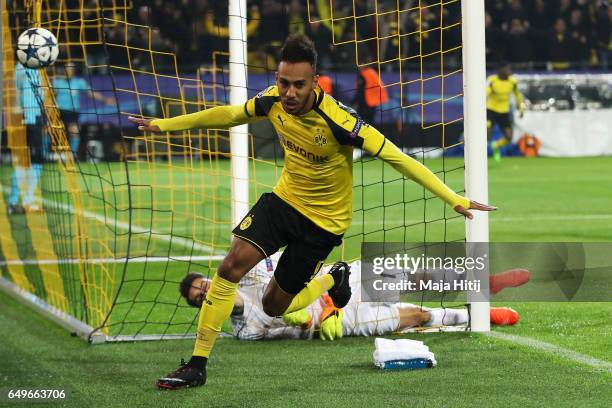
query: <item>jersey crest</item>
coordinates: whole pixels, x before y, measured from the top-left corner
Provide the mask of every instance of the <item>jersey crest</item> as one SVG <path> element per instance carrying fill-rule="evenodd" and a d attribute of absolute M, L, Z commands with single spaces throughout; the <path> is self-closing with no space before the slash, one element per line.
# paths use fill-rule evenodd
<path fill-rule="evenodd" d="M 314 139 L 314 144 L 320 147 L 322 147 L 326 145 L 327 144 L 327 140 L 321 129 L 316 129 Z"/>

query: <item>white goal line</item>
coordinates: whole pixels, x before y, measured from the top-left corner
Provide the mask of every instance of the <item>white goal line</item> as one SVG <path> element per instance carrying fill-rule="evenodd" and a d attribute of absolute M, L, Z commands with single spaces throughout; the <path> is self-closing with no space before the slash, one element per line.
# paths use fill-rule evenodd
<path fill-rule="evenodd" d="M 600 359 L 571 350 L 554 344 L 539 340 L 503 332 L 492 331 L 485 334 L 491 337 L 508 341 L 546 352 L 557 356 L 564 359 L 570 360 L 587 365 L 598 370 L 612 372 L 612 362 Z"/>

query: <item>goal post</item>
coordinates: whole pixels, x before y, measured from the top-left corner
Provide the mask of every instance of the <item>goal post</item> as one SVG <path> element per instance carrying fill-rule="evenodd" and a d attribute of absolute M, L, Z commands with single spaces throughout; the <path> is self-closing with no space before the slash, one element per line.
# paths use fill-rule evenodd
<path fill-rule="evenodd" d="M 464 95 L 464 107 L 465 179 L 466 194 L 470 199 L 483 203 L 488 203 L 487 142 L 486 113 L 486 94 L 485 90 L 486 76 L 485 27 L 485 11 L 484 0 L 462 0 L 463 83 Z M 470 305 L 471 331 L 485 332 L 490 330 L 489 304 L 477 293 L 468 292 L 468 299 Z M 466 220 L 466 239 L 469 247 L 471 243 L 488 243 L 489 237 L 488 212 L 475 211 L 473 220 Z M 488 291 L 488 285 L 482 285 Z"/>
<path fill-rule="evenodd" d="M 230 105 L 243 105 L 247 100 L 247 80 L 248 76 L 247 53 L 247 7 L 246 0 L 229 0 L 229 66 Z M 232 225 L 236 225 L 245 216 L 249 209 L 249 157 L 248 134 L 248 123 L 231 129 L 230 133 L 232 180 Z"/>

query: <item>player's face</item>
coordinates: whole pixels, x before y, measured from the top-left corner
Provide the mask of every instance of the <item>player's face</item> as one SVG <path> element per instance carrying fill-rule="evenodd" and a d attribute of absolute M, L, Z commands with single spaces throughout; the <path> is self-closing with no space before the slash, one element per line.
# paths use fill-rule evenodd
<path fill-rule="evenodd" d="M 314 96 L 313 91 L 318 85 L 318 75 L 316 75 L 313 66 L 306 62 L 292 63 L 283 61 L 279 65 L 276 75 L 276 80 L 283 108 L 287 113 L 295 115 L 305 113 L 311 106 Z"/>
<path fill-rule="evenodd" d="M 189 299 L 200 307 L 207 292 L 210 286 L 210 280 L 205 278 L 197 278 L 193 280 L 193 281 L 188 294 Z"/>
<path fill-rule="evenodd" d="M 507 79 L 512 73 L 511 69 L 509 66 L 505 66 L 505 67 L 500 68 L 498 75 L 500 79 Z"/>

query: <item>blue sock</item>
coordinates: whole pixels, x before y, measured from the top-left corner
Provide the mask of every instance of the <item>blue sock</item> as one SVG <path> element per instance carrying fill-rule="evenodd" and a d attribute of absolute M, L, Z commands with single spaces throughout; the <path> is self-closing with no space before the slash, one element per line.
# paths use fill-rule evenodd
<path fill-rule="evenodd" d="M 22 184 L 23 184 L 26 173 L 26 169 L 19 167 L 14 167 L 11 182 L 11 193 L 9 197 L 8 204 L 11 205 L 16 205 L 19 203 L 20 189 Z"/>
<path fill-rule="evenodd" d="M 30 205 L 34 204 L 35 200 L 35 192 L 39 181 L 40 175 L 42 171 L 42 164 L 31 164 L 31 167 L 27 171 L 27 178 L 26 189 L 23 197 L 23 201 L 24 205 Z"/>

